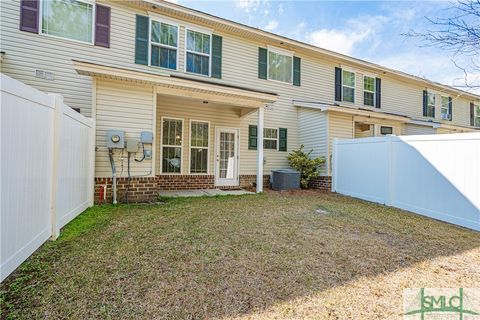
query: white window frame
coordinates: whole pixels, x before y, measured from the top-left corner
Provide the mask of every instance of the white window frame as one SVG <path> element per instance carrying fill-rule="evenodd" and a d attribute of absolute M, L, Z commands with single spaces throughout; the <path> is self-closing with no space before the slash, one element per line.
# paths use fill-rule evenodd
<path fill-rule="evenodd" d="M 206 77 L 211 77 L 212 59 L 212 46 L 213 30 L 209 29 L 205 29 L 192 26 L 187 26 L 185 29 L 185 33 L 184 37 L 185 41 L 184 48 L 184 72 L 189 74 Z M 187 49 L 187 43 L 188 31 L 198 32 L 201 33 L 206 34 L 210 36 L 210 39 L 209 54 L 202 53 L 190 50 Z M 187 71 L 187 53 L 191 52 L 189 53 L 191 53 L 209 57 L 209 70 L 208 75 L 204 75 L 199 73 L 191 72 Z"/>
<path fill-rule="evenodd" d="M 46 33 L 43 32 L 43 2 L 47 1 L 45 0 L 39 0 L 38 4 L 39 6 L 39 34 L 45 36 L 57 39 L 75 42 L 77 43 L 91 45 L 93 46 L 95 42 L 95 27 L 96 13 L 96 9 L 95 0 L 76 0 L 76 1 L 92 5 L 92 29 L 91 40 L 90 42 L 73 39 L 70 38 L 53 35 Z"/>
<path fill-rule="evenodd" d="M 473 122 L 474 127 L 479 128 L 480 128 L 480 126 L 476 126 L 475 123 L 476 125 L 476 119 L 479 118 L 480 118 L 480 113 L 477 112 L 477 108 L 480 108 L 480 102 L 474 102 L 474 116 L 473 114 L 474 118 L 474 124 Z"/>
<path fill-rule="evenodd" d="M 264 150 L 274 150 L 278 151 L 279 147 L 279 128 L 268 127 L 264 127 L 263 139 L 264 141 L 262 141 L 262 146 Z M 266 138 L 265 135 L 265 130 L 268 129 L 276 130 L 277 133 L 276 138 Z M 265 140 L 276 141 L 276 148 L 274 149 L 270 148 L 266 148 L 264 147 L 264 143 Z"/>
<path fill-rule="evenodd" d="M 342 89 L 341 95 L 342 97 L 342 102 L 344 102 L 354 104 L 356 103 L 356 87 L 357 73 L 355 70 L 348 68 L 343 67 L 342 70 L 342 81 L 341 85 Z M 343 73 L 344 71 L 349 72 L 354 74 L 354 85 L 353 87 L 346 85 L 343 84 L 344 78 Z M 353 95 L 353 102 L 344 100 L 343 87 L 351 88 L 354 90 Z"/>
<path fill-rule="evenodd" d="M 432 116 L 428 115 L 429 106 L 433 106 L 430 104 L 429 103 L 429 95 L 433 95 L 433 104 L 434 114 L 435 116 L 436 106 L 436 93 L 427 90 L 427 98 L 426 113 L 426 117 L 430 118 L 434 118 L 434 116 Z"/>
<path fill-rule="evenodd" d="M 189 174 L 194 175 L 209 175 L 210 173 L 210 137 L 211 139 L 210 130 L 211 126 L 210 125 L 210 121 L 191 119 L 190 118 L 189 135 Z M 192 124 L 193 122 L 202 123 L 206 123 L 208 126 L 208 136 L 207 147 L 193 147 L 191 143 L 192 132 L 191 127 L 192 129 Z M 205 173 L 192 173 L 191 170 L 191 149 L 207 149 L 207 172 Z"/>
<path fill-rule="evenodd" d="M 293 67 L 294 52 L 275 47 L 269 46 L 267 46 L 267 80 L 279 83 L 293 85 L 293 77 L 294 65 Z M 269 52 L 274 52 L 274 53 L 286 56 L 291 57 L 292 61 L 291 74 L 291 81 L 289 82 L 282 81 L 270 78 L 269 69 L 270 69 Z"/>
<path fill-rule="evenodd" d="M 183 153 L 184 139 L 184 129 L 185 131 L 184 124 L 185 122 L 183 118 L 179 118 L 166 116 L 162 116 L 161 118 L 160 139 L 160 172 L 161 174 L 170 175 L 182 175 L 183 169 L 184 151 Z M 164 145 L 163 142 L 163 125 L 164 119 L 171 120 L 180 120 L 182 123 L 181 141 L 181 145 L 180 146 L 176 145 Z M 181 156 L 180 163 L 180 172 L 176 173 L 177 172 L 163 172 L 163 147 L 171 147 L 176 148 L 180 147 L 181 151 L 180 156 Z"/>
<path fill-rule="evenodd" d="M 160 17 L 160 16 L 149 13 L 148 44 L 149 42 L 148 59 L 148 66 L 164 70 L 175 71 L 179 71 L 179 62 L 180 40 L 180 25 L 178 22 Z M 175 47 L 168 45 L 157 43 L 153 44 L 156 46 L 171 49 L 176 49 L 176 68 L 172 69 L 154 65 L 151 64 L 151 60 L 152 38 L 151 40 L 152 23 L 153 21 L 177 27 L 177 47 Z"/>
<path fill-rule="evenodd" d="M 372 93 L 373 93 L 373 105 L 366 105 L 365 102 L 365 95 L 363 95 L 363 105 L 367 107 L 375 107 L 376 103 L 376 78 L 369 75 L 365 75 L 364 73 L 363 78 L 363 92 Z M 365 89 L 365 78 L 370 78 L 374 80 L 374 91 L 370 91 Z M 354 96 L 354 101 L 355 99 L 355 94 Z M 356 79 L 356 74 L 355 77 Z"/>
<path fill-rule="evenodd" d="M 443 120 L 449 120 L 451 116 L 449 108 L 449 96 L 445 96 L 441 95 L 440 101 L 441 105 L 440 112 L 440 118 Z M 446 111 L 447 118 L 443 118 L 443 110 L 447 110 Z M 447 102 L 447 103 L 445 106 L 443 103 L 443 99 L 446 98 Z"/>

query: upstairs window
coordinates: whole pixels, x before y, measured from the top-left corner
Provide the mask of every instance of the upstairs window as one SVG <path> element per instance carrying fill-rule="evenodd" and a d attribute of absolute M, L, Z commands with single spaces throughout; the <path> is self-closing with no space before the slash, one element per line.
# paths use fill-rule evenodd
<path fill-rule="evenodd" d="M 434 118 L 435 116 L 435 95 L 436 94 L 428 92 L 430 93 L 427 93 L 427 98 L 426 115 L 427 117 L 431 117 Z"/>
<path fill-rule="evenodd" d="M 342 70 L 342 100 L 348 102 L 354 103 L 355 101 L 355 73 L 350 71 L 344 70 Z"/>
<path fill-rule="evenodd" d="M 187 41 L 186 50 L 186 71 L 189 72 L 207 76 L 211 75 L 210 74 L 210 67 L 211 45 L 211 35 L 191 30 L 187 30 L 186 43 Z"/>
<path fill-rule="evenodd" d="M 44 34 L 73 40 L 88 43 L 93 43 L 93 26 L 94 8 L 93 1 L 79 0 L 50 0 L 41 2 L 41 33 Z"/>
<path fill-rule="evenodd" d="M 178 36 L 178 27 L 173 25 L 154 20 L 151 20 L 151 34 L 150 38 L 151 50 L 151 58 L 150 65 L 175 70 L 177 69 Z"/>
<path fill-rule="evenodd" d="M 448 120 L 450 119 L 449 102 L 449 97 L 442 96 L 441 99 L 441 119 Z"/>
<path fill-rule="evenodd" d="M 266 149 L 277 150 L 278 140 L 278 129 L 272 128 L 264 128 L 264 149 Z"/>
<path fill-rule="evenodd" d="M 292 83 L 293 75 L 293 55 L 287 55 L 283 53 L 275 51 L 268 49 L 268 79 L 271 80 L 279 81 L 288 83 Z"/>
<path fill-rule="evenodd" d="M 375 104 L 375 78 L 367 76 L 364 76 L 364 105 L 373 107 Z"/>

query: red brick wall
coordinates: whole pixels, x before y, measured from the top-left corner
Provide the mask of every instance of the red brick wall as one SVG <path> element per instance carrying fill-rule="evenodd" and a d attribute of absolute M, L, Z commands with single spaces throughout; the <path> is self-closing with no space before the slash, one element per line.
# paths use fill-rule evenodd
<path fill-rule="evenodd" d="M 309 186 L 314 189 L 319 189 L 323 191 L 330 192 L 331 190 L 331 184 L 332 180 L 331 176 L 320 176 L 316 178 L 311 180 Z"/>
<path fill-rule="evenodd" d="M 157 197 L 157 193 L 158 189 L 157 184 L 156 177 L 139 177 L 137 178 L 132 178 L 130 183 L 129 194 L 128 198 L 129 202 L 147 202 L 154 201 Z M 95 203 L 102 203 L 100 202 L 112 203 L 112 178 L 95 178 Z M 128 178 L 117 178 L 117 201 L 120 203 L 124 203 L 126 199 L 125 196 L 128 183 Z M 107 191 L 106 196 L 106 200 L 100 200 L 100 196 L 101 188 L 105 186 Z"/>
<path fill-rule="evenodd" d="M 214 175 L 158 175 L 156 177 L 158 185 L 157 184 L 158 190 L 181 190 L 204 189 L 211 189 L 215 188 L 214 183 Z"/>
<path fill-rule="evenodd" d="M 211 189 L 215 188 L 213 175 L 160 175 L 153 177 L 140 177 L 131 179 L 128 197 L 129 202 L 151 202 L 157 200 L 157 192 L 161 190 L 181 190 L 204 189 Z M 112 203 L 112 178 L 95 178 L 95 203 Z M 128 178 L 117 178 L 117 202 L 122 203 L 126 202 L 126 193 L 128 182 Z M 256 181 L 256 175 L 240 175 L 240 188 L 245 188 L 252 187 Z M 105 189 L 105 185 L 107 190 L 105 200 L 100 199 L 101 189 Z M 269 175 L 264 175 L 264 186 L 269 187 Z M 221 187 L 221 189 L 238 189 L 238 187 Z"/>

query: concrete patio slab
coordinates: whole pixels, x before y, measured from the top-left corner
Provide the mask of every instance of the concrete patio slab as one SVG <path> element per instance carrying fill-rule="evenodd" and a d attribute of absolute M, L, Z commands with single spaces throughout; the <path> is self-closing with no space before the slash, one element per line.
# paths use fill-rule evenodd
<path fill-rule="evenodd" d="M 232 190 L 210 189 L 200 189 L 198 190 L 186 190 L 164 191 L 159 191 L 158 194 L 161 197 L 194 197 L 207 196 L 230 195 L 235 195 L 256 194 L 250 191 L 242 190 Z"/>

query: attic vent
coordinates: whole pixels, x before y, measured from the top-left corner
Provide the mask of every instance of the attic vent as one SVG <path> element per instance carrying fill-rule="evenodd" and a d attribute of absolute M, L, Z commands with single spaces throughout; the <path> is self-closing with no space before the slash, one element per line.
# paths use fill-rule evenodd
<path fill-rule="evenodd" d="M 35 72 L 35 76 L 38 78 L 49 80 L 54 80 L 54 74 L 55 73 L 41 70 L 36 70 Z"/>

